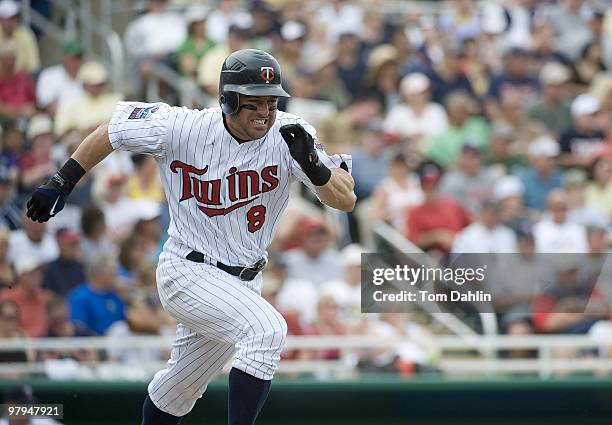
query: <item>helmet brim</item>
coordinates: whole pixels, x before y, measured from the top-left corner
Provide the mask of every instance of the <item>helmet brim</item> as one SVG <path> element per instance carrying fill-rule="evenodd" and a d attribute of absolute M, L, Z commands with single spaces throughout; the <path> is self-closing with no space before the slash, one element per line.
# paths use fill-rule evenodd
<path fill-rule="evenodd" d="M 286 97 L 291 97 L 280 85 L 276 84 L 271 85 L 265 84 L 251 84 L 243 85 L 229 84 L 225 84 L 222 91 L 226 91 L 235 92 L 243 95 L 252 96 L 263 96 Z"/>

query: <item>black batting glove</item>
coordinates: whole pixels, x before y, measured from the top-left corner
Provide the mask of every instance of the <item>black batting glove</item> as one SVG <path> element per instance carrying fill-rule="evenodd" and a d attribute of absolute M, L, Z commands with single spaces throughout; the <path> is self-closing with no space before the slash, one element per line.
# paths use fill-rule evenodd
<path fill-rule="evenodd" d="M 308 178 L 316 186 L 322 186 L 326 184 L 331 177 L 331 170 L 322 163 L 319 158 L 314 146 L 314 138 L 299 124 L 289 124 L 281 127 L 279 131 L 281 135 L 287 144 L 292 157 L 300 166 Z"/>
<path fill-rule="evenodd" d="M 35 190 L 27 203 L 27 216 L 34 221 L 45 222 L 56 215 L 64 208 L 66 199 L 80 178 L 85 174 L 85 170 L 74 159 L 70 158 L 49 180 Z"/>

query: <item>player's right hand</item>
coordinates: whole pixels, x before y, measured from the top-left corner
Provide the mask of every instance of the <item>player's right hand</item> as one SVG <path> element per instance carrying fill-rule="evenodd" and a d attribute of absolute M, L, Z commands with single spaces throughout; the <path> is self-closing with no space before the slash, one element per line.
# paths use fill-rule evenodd
<path fill-rule="evenodd" d="M 58 213 L 64 208 L 66 195 L 61 189 L 62 185 L 55 181 L 58 178 L 63 178 L 57 173 L 44 184 L 36 189 L 27 203 L 27 216 L 34 221 L 45 222 Z"/>

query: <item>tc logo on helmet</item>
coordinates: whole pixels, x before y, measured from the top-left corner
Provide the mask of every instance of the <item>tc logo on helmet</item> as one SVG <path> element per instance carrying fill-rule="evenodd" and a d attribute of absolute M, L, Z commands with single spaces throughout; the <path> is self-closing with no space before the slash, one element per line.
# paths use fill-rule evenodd
<path fill-rule="evenodd" d="M 264 66 L 259 70 L 261 71 L 259 75 L 264 80 L 266 84 L 270 83 L 270 81 L 273 81 L 275 76 L 273 67 Z"/>

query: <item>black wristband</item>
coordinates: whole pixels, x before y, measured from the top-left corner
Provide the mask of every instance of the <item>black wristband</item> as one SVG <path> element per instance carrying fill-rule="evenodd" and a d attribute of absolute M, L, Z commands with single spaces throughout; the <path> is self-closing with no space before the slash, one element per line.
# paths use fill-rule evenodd
<path fill-rule="evenodd" d="M 303 170 L 312 183 L 316 186 L 322 186 L 326 184 L 330 180 L 331 176 L 331 170 L 327 167 L 319 160 L 315 163 L 308 163 L 308 166 L 304 167 L 303 166 Z"/>
<path fill-rule="evenodd" d="M 66 196 L 70 194 L 74 187 L 83 176 L 85 175 L 86 171 L 77 161 L 70 157 L 66 162 L 51 179 L 53 182 Z"/>

